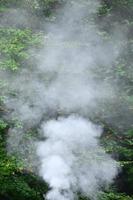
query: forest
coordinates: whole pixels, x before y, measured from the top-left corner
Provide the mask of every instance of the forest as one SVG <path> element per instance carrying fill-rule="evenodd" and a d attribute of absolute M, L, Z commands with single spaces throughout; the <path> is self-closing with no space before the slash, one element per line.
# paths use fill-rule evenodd
<path fill-rule="evenodd" d="M 133 200 L 133 0 L 0 0 L 0 200 L 118 200 Z"/>

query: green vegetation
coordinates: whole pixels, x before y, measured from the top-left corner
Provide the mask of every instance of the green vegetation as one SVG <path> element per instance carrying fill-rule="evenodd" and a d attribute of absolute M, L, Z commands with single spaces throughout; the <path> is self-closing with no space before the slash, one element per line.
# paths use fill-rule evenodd
<path fill-rule="evenodd" d="M 6 150 L 6 141 L 8 126 L 8 124 L 2 120 L 0 120 L 0 197 L 2 200 L 6 199 L 21 200 L 31 200 L 31 199 L 35 200 L 39 200 L 43 199 L 43 195 L 48 189 L 47 185 L 43 182 L 31 172 L 24 169 L 22 164 L 21 161 L 12 156 L 7 155 Z"/>
<path fill-rule="evenodd" d="M 132 200 L 132 197 L 128 196 L 124 194 L 119 194 L 111 192 L 109 193 L 103 193 L 100 199 L 101 200 Z"/>
<path fill-rule="evenodd" d="M 17 157 L 6 154 L 6 139 L 8 135 L 8 130 L 11 125 L 2 118 L 2 114 L 6 111 L 3 104 L 4 100 L 4 94 L 0 98 L 0 170 L 0 199 L 5 200 L 43 200 L 43 194 L 48 190 L 48 186 L 44 183 L 31 171 L 26 171 L 22 162 Z M 108 27 L 115 24 L 118 22 L 127 26 L 129 30 L 127 34 L 129 39 L 126 44 L 124 42 L 124 56 L 119 58 L 115 64 L 115 75 L 119 81 L 122 80 L 125 85 L 125 89 L 122 98 L 126 100 L 130 110 L 132 113 L 133 107 L 133 87 L 132 89 L 133 79 L 133 62 L 132 58 L 133 50 L 133 0 L 102 0 L 102 5 L 99 10 L 98 17 L 99 22 L 107 15 L 107 20 L 102 28 L 101 33 L 107 38 Z M 101 139 L 101 142 L 104 146 L 107 152 L 115 155 L 122 168 L 121 172 L 119 176 L 112 187 L 100 195 L 99 200 L 132 200 L 133 198 L 132 188 L 133 184 L 133 131 L 132 127 L 123 134 L 121 134 L 111 127 L 105 126 L 104 134 Z M 27 60 L 30 59 L 30 55 L 28 51 L 31 47 L 38 47 L 41 42 L 41 34 L 37 34 L 35 30 L 32 30 L 26 27 L 22 29 L 23 28 L 0 27 L 0 70 L 9 70 L 13 71 L 12 73 L 25 65 Z M 44 17 L 50 17 L 54 11 L 61 3 L 61 1 L 53 0 L 45 0 L 33 1 L 23 0 L 25 1 L 15 0 L 0 0 L 0 14 L 2 15 L 8 11 L 9 7 L 17 7 L 22 6 L 32 12 L 36 11 L 36 17 L 40 17 L 39 14 Z M 4 87 L 6 87 L 6 84 L 0 80 L 0 91 Z M 82 200 L 87 200 L 83 196 L 78 198 Z"/>
<path fill-rule="evenodd" d="M 17 70 L 22 64 L 29 56 L 27 52 L 29 45 L 30 47 L 39 43 L 40 39 L 39 35 L 37 34 L 32 34 L 32 31 L 27 29 L 22 29 L 24 30 L 19 29 L 7 28 L 0 28 L 0 49 L 1 55 L 0 68 L 3 69 Z"/>
<path fill-rule="evenodd" d="M 118 191 L 123 192 L 125 192 L 129 194 L 132 194 L 133 175 L 133 135 L 133 130 L 131 129 L 124 134 L 123 135 L 109 130 L 106 130 L 104 135 L 102 139 L 102 144 L 104 145 L 107 152 L 113 154 L 118 157 L 117 158 L 119 163 L 122 168 L 122 170 L 118 178 L 117 179 L 117 183 L 116 183 Z M 127 186 L 129 187 L 126 187 Z"/>

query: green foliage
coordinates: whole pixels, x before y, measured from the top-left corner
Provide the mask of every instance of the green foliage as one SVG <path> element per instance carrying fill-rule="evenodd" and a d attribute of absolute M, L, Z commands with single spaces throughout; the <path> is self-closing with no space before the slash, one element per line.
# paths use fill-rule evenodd
<path fill-rule="evenodd" d="M 107 191 L 109 192 L 100 192 L 97 198 L 99 200 L 132 200 L 132 197 L 129 196 L 123 193 L 118 193 L 114 191 L 115 192 L 111 191 Z M 81 196 L 80 198 L 79 196 L 79 200 L 91 200 L 89 198 Z"/>
<path fill-rule="evenodd" d="M 10 197 L 10 199 L 15 200 L 32 200 L 30 199 L 37 200 L 43 200 L 43 193 L 45 193 L 48 188 L 46 184 L 29 171 L 24 170 L 23 165 L 20 161 L 13 156 L 11 156 L 7 155 L 6 150 L 6 144 L 5 140 L 6 140 L 8 124 L 4 121 L 1 118 L 0 123 L 0 198 L 4 199 Z"/>
<path fill-rule="evenodd" d="M 112 192 L 108 192 L 110 193 L 102 193 L 100 197 L 99 196 L 99 200 L 132 200 L 132 198 L 124 194 L 119 194 Z"/>
<path fill-rule="evenodd" d="M 131 0 L 112 0 L 111 2 L 112 6 L 115 6 L 120 7 L 118 6 L 127 7 L 127 6 L 132 7 L 133 5 L 133 1 Z"/>
<path fill-rule="evenodd" d="M 41 14 L 47 16 L 45 17 L 50 17 L 51 14 L 52 16 L 52 10 L 54 13 L 54 10 L 57 6 L 58 8 L 58 6 L 62 0 L 39 0 L 38 3 L 37 7 L 35 4 L 34 9 L 37 10 L 38 9 L 40 13 L 43 13 Z"/>
<path fill-rule="evenodd" d="M 32 46 L 38 45 L 41 40 L 41 35 L 35 34 L 33 34 L 31 30 L 27 29 L 21 30 L 22 29 L 4 28 L 0 28 L 0 53 L 1 55 L 0 68 L 3 69 L 17 70 L 21 65 L 24 60 L 28 59 L 29 55 L 27 51 L 29 46 L 31 47 Z"/>
<path fill-rule="evenodd" d="M 121 183 L 123 183 L 122 189 L 121 186 L 119 189 L 123 191 L 128 193 L 132 193 L 133 177 L 133 129 L 131 129 L 125 133 L 121 134 L 112 132 L 108 133 L 107 131 L 102 139 L 102 144 L 104 145 L 107 152 L 116 156 L 121 167 L 121 171 L 120 176 L 119 178 Z M 119 185 L 117 186 L 119 187 Z M 126 187 L 127 186 L 129 187 Z"/>
<path fill-rule="evenodd" d="M 65 0 L 21 0 L 23 1 L 17 0 L 9 0 L 11 1 L 5 0 L 6 1 L 2 0 L 1 0 L 0 3 L 0 12 L 3 12 L 8 10 L 8 8 L 12 7 L 25 9 L 30 13 L 34 13 L 35 15 L 43 17 L 43 16 L 48 17 L 53 13 L 55 8 L 58 7 L 59 4 Z"/>
<path fill-rule="evenodd" d="M 46 189 L 46 185 L 38 180 L 36 176 L 31 175 L 30 171 L 23 175 L 24 166 L 22 162 L 17 158 L 11 155 L 7 155 L 6 148 L 6 140 L 8 132 L 8 128 L 9 126 L 4 120 L 0 119 L 0 198 L 4 199 L 9 197 L 13 200 L 19 200 L 17 199 L 23 200 L 34 199 L 38 200 L 43 199 L 43 194 Z M 27 60 L 29 56 L 28 51 L 29 47 L 37 47 L 40 43 L 41 39 L 41 35 L 32 33 L 32 31 L 28 29 L 6 28 L 0 28 L 0 70 L 11 70 L 13 71 L 17 69 L 22 66 L 23 62 Z M 3 102 L 4 104 L 4 95 L 2 95 L 2 89 L 8 86 L 4 81 L 0 80 L 0 88 L 1 92 L 0 101 L 0 111 L 4 112 Z M 20 128 L 22 126 L 18 120 L 14 119 L 13 123 L 15 127 Z M 8 11 L 4 5 L 9 3 L 5 1 L 1 7 L 0 12 Z M 33 180 L 32 184 L 29 180 Z"/>
<path fill-rule="evenodd" d="M 111 10 L 112 8 L 108 6 L 105 2 L 103 2 L 99 9 L 98 14 L 101 16 L 107 15 Z"/>
<path fill-rule="evenodd" d="M 106 147 L 106 150 L 107 152 L 119 154 L 119 160 L 122 161 L 132 161 L 133 159 L 133 153 L 132 149 L 133 145 L 133 131 L 131 128 L 130 130 L 125 133 L 125 135 L 123 132 L 123 135 L 118 133 L 113 134 L 115 133 L 110 134 L 110 137 L 107 132 L 107 134 L 102 140 L 102 141 Z"/>
<path fill-rule="evenodd" d="M 42 193 L 41 195 L 39 191 L 38 191 L 33 187 L 34 188 L 30 187 L 30 186 L 24 178 L 20 176 L 20 177 L 16 175 L 12 175 L 12 177 L 10 174 L 10 177 L 4 177 L 4 178 L 0 180 L 1 190 L 1 196 L 5 196 L 3 197 L 9 196 L 11 199 L 16 200 L 31 200 L 31 199 L 35 200 L 39 200 L 43 199 Z M 30 178 L 30 175 L 27 177 Z"/>
<path fill-rule="evenodd" d="M 2 120 L 0 120 L 0 131 L 4 130 L 7 126 L 7 123 Z"/>

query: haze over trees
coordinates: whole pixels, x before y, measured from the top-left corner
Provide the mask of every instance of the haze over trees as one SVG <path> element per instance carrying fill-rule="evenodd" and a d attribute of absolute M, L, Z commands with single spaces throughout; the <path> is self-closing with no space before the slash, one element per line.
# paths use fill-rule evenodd
<path fill-rule="evenodd" d="M 56 0 L 1 0 L 0 3 L 0 199 L 5 200 L 41 200 L 46 199 L 46 195 L 49 194 L 49 200 L 53 200 L 51 195 L 59 193 L 60 200 L 67 199 L 91 200 L 95 197 L 99 200 L 129 200 L 133 199 L 132 187 L 133 185 L 133 126 L 132 122 L 133 116 L 133 0 L 108 0 L 94 1 L 90 0 L 78 1 Z M 51 170 L 53 174 L 59 171 L 62 175 L 59 181 L 51 182 Z M 69 164 L 67 166 L 62 163 L 62 159 L 66 159 Z M 73 187 L 72 191 L 68 191 L 69 182 Z M 84 179 L 83 173 L 89 181 L 83 184 Z M 63 178 L 65 173 L 70 175 L 70 178 Z M 55 182 L 59 184 L 59 189 L 58 191 Z M 92 188 L 85 189 L 90 185 L 92 184 Z M 71 171 L 68 169 L 71 165 L 73 166 Z M 58 156 L 54 157 L 55 150 Z M 53 188 L 53 194 L 49 193 Z M 62 129 L 63 133 L 59 134 Z M 90 135 L 87 136 L 88 130 Z M 61 166 L 60 170 L 57 166 Z M 95 195 L 96 190 L 97 198 Z"/>

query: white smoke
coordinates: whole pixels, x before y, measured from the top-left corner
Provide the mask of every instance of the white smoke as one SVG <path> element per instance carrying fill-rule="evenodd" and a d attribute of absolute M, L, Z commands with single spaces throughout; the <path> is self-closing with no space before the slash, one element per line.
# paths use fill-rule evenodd
<path fill-rule="evenodd" d="M 7 95 L 5 104 L 8 109 L 13 111 L 6 117 L 11 118 L 16 117 L 24 123 L 24 127 L 17 136 L 17 131 L 11 130 L 12 136 L 9 136 L 8 143 L 8 148 L 11 152 L 13 146 L 17 152 L 24 151 L 23 155 L 27 156 L 24 145 L 21 141 L 23 137 L 23 132 L 41 123 L 43 135 L 45 140 L 37 143 L 37 154 L 40 160 L 41 166 L 37 162 L 40 174 L 49 185 L 51 189 L 46 195 L 46 199 L 51 200 L 71 200 L 75 199 L 78 192 L 82 193 L 86 196 L 95 199 L 100 188 L 111 183 L 117 172 L 117 167 L 116 163 L 110 156 L 106 154 L 104 150 L 99 143 L 99 138 L 102 133 L 101 128 L 89 121 L 88 118 L 92 118 L 98 113 L 105 108 L 105 104 L 108 105 L 116 96 L 114 84 L 103 77 L 101 77 L 100 70 L 110 71 L 112 64 L 119 54 L 121 46 L 120 40 L 115 33 L 109 41 L 100 37 L 98 26 L 94 22 L 94 17 L 100 4 L 99 0 L 90 0 L 67 1 L 66 5 L 58 15 L 56 21 L 44 25 L 47 33 L 44 38 L 44 49 L 37 53 L 31 55 L 36 58 L 35 66 L 32 68 L 23 67 L 19 72 L 14 75 L 4 71 L 1 73 L 0 78 L 5 78 L 9 84 L 9 90 L 13 90 L 16 95 Z M 65 117 L 52 120 L 48 118 L 56 118 L 60 115 Z M 15 141 L 24 148 L 14 146 Z M 35 143 L 30 141 L 29 145 Z M 15 10 L 15 17 L 17 12 Z"/>
<path fill-rule="evenodd" d="M 98 82 L 95 78 L 95 74 L 94 72 L 98 65 L 110 65 L 118 55 L 118 45 L 116 50 L 110 43 L 103 42 L 97 34 L 98 30 L 96 26 L 90 22 L 84 25 L 84 18 L 88 17 L 90 21 L 93 14 L 96 13 L 98 6 L 98 1 L 86 1 L 87 5 L 79 1 L 68 2 L 63 12 L 61 20 L 54 26 L 48 26 L 48 30 L 53 34 L 48 35 L 48 39 L 46 42 L 46 46 L 42 54 L 42 60 L 39 67 L 40 71 L 50 77 L 45 92 L 45 104 L 52 110 L 69 115 L 67 118 L 60 118 L 57 120 L 51 120 L 42 124 L 43 134 L 45 141 L 38 143 L 37 154 L 39 156 L 41 165 L 39 167 L 40 174 L 49 185 L 51 189 L 46 195 L 46 199 L 51 200 L 72 200 L 76 198 L 76 194 L 79 192 L 88 197 L 95 199 L 99 190 L 101 189 L 101 186 L 105 186 L 111 183 L 117 172 L 117 167 L 116 162 L 109 157 L 100 146 L 98 139 L 103 131 L 98 127 L 86 119 L 81 117 L 71 116 L 71 113 L 80 113 L 82 117 L 86 113 L 91 113 L 99 107 L 98 101 L 101 102 L 109 100 L 115 94 L 111 86 L 101 81 Z M 107 57 L 108 49 L 112 52 Z M 43 54 L 46 57 L 43 59 Z"/>
<path fill-rule="evenodd" d="M 95 125 L 91 122 L 81 117 L 75 116 L 70 116 L 67 118 L 61 118 L 57 120 L 51 120 L 46 122 L 42 125 L 43 135 L 46 140 L 42 142 L 38 143 L 38 150 L 37 152 L 40 158 L 41 164 L 39 168 L 40 174 L 43 178 L 49 185 L 51 189 L 46 195 L 46 199 L 53 200 L 74 200 L 77 192 L 81 192 L 86 196 L 92 198 L 90 199 L 95 199 L 97 193 L 101 187 L 111 182 L 115 176 L 117 172 L 117 166 L 115 161 L 110 158 L 99 144 L 99 138 L 102 132 L 101 128 Z"/>

